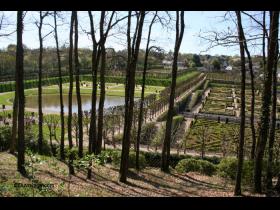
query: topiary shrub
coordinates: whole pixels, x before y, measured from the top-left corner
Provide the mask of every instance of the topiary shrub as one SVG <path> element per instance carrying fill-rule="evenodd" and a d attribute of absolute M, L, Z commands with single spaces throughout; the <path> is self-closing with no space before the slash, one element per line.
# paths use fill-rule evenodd
<path fill-rule="evenodd" d="M 112 161 L 113 165 L 118 166 L 120 166 L 121 158 L 121 151 L 114 151 L 111 153 L 112 157 Z M 136 153 L 134 152 L 130 152 L 129 155 L 129 159 L 128 168 L 135 168 L 136 164 Z M 140 169 L 142 169 L 146 167 L 146 162 L 145 157 L 144 155 L 140 153 L 139 156 L 139 163 Z"/>
<path fill-rule="evenodd" d="M 206 175 L 211 176 L 216 172 L 216 166 L 213 164 L 207 161 L 203 160 L 197 160 L 193 158 L 188 158 L 190 159 L 184 159 L 178 162 L 177 166 L 175 168 L 176 171 L 180 173 L 194 172 L 198 172 Z"/>

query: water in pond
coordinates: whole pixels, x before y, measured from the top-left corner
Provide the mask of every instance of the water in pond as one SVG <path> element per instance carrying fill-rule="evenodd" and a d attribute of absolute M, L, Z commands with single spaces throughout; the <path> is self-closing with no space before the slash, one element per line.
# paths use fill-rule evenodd
<path fill-rule="evenodd" d="M 59 95 L 43 95 L 42 98 L 42 106 L 43 112 L 55 112 L 59 113 L 60 111 L 60 102 Z M 115 96 L 105 96 L 104 108 L 106 109 L 106 108 L 119 105 L 124 105 L 125 101 L 125 97 Z M 91 108 L 91 95 L 81 95 L 82 99 L 82 107 L 83 111 L 89 111 Z M 26 97 L 26 107 L 29 108 L 38 108 L 38 96 L 30 96 Z M 76 95 L 73 95 L 72 106 L 72 111 L 73 113 L 78 111 Z M 68 95 L 63 95 L 64 109 L 64 111 L 67 115 L 68 111 Z M 99 96 L 97 96 L 97 101 L 96 106 L 98 109 L 99 103 Z"/>

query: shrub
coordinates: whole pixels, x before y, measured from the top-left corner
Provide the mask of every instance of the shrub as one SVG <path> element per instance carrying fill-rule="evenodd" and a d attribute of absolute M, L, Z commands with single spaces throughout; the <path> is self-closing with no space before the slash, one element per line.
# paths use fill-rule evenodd
<path fill-rule="evenodd" d="M 228 158 L 230 157 L 222 159 L 218 166 L 218 173 L 221 177 L 228 178 L 234 180 L 235 180 L 237 170 L 238 162 L 237 158 Z M 252 161 L 244 160 L 243 164 L 242 177 L 242 182 L 248 183 L 252 181 L 253 175 L 253 165 Z"/>
<path fill-rule="evenodd" d="M 38 144 L 37 137 L 34 133 L 33 129 L 29 126 L 27 126 L 25 132 L 25 141 L 26 147 L 32 151 L 33 153 L 37 153 L 38 151 Z M 45 155 L 51 155 L 52 153 L 51 148 L 47 140 L 45 139 L 43 139 L 42 146 L 42 154 Z"/>
<path fill-rule="evenodd" d="M 157 132 L 157 127 L 155 122 L 151 122 L 151 123 L 144 124 L 141 131 L 141 143 L 147 144 L 151 144 L 150 143 L 155 136 Z"/>
<path fill-rule="evenodd" d="M 212 175 L 216 172 L 216 166 L 213 164 L 207 161 L 203 160 L 197 160 L 193 158 L 188 158 L 190 159 L 186 159 L 180 160 L 175 168 L 176 171 L 180 173 L 191 172 L 197 172 L 211 176 Z"/>
<path fill-rule="evenodd" d="M 201 167 L 200 170 L 201 168 L 201 173 L 205 174 L 209 176 L 211 176 L 216 173 L 217 169 L 217 166 L 212 163 L 208 162 L 210 161 L 202 160 L 197 160 L 199 163 Z"/>
<path fill-rule="evenodd" d="M 112 161 L 113 165 L 118 166 L 120 165 L 121 159 L 121 151 L 114 151 L 111 153 L 112 157 Z M 128 168 L 135 168 L 136 158 L 136 153 L 134 152 L 130 152 L 129 155 L 129 159 Z M 143 154 L 139 154 L 139 165 L 141 169 L 146 167 L 146 163 L 145 156 Z"/>
<path fill-rule="evenodd" d="M 116 134 L 115 133 L 114 138 L 115 143 L 120 143 L 122 141 L 123 135 L 124 134 Z"/>
<path fill-rule="evenodd" d="M 69 158 L 71 153 L 72 153 L 73 160 L 75 160 L 79 159 L 78 152 L 78 148 L 72 147 L 71 151 L 69 147 L 66 147 L 65 150 L 65 154 L 67 158 Z M 58 153 L 57 153 L 58 155 L 60 154 Z"/>
<path fill-rule="evenodd" d="M 180 173 L 190 172 L 191 171 L 196 172 L 200 171 L 200 166 L 198 165 L 196 160 L 192 158 L 188 159 L 184 159 L 178 162 L 178 163 L 175 168 L 176 171 Z"/>
<path fill-rule="evenodd" d="M 12 130 L 11 132 L 11 127 L 9 126 L 3 126 L 1 127 L 0 128 L 0 151 L 4 151 L 9 149 L 9 144 L 11 140 Z"/>

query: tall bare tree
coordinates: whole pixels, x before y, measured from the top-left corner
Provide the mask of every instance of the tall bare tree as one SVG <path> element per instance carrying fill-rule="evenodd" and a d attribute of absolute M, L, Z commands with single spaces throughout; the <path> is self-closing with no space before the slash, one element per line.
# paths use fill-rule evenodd
<path fill-rule="evenodd" d="M 235 189 L 234 194 L 237 195 L 241 195 L 241 183 L 242 171 L 244 155 L 244 145 L 245 125 L 245 84 L 246 78 L 245 57 L 245 43 L 246 45 L 245 38 L 242 23 L 241 15 L 240 11 L 236 11 L 237 22 L 238 34 L 239 43 L 240 47 L 241 67 L 241 109 L 240 118 L 241 118 L 240 122 L 239 137 L 238 158 L 238 165 L 236 179 Z"/>
<path fill-rule="evenodd" d="M 68 106 L 68 124 L 67 122 L 68 130 L 69 149 L 70 150 L 69 161 L 69 172 L 70 174 L 74 174 L 73 160 L 73 156 L 72 151 L 71 151 L 73 147 L 72 134 L 72 103 L 73 85 L 73 35 L 74 19 L 75 15 L 73 10 L 71 16 L 70 31 L 70 35 L 69 40 L 70 44 L 69 49 L 69 90 L 68 101 L 69 99 Z"/>
<path fill-rule="evenodd" d="M 75 71 L 76 87 L 76 91 L 78 110 L 78 131 L 79 141 L 78 154 L 81 159 L 83 156 L 83 115 L 81 98 L 80 89 L 80 77 L 79 79 L 80 69 L 79 59 L 78 50 L 78 22 L 77 11 L 74 11 L 75 34 L 74 45 L 74 51 L 75 67 Z"/>
<path fill-rule="evenodd" d="M 161 170 L 165 172 L 169 172 L 169 164 L 170 150 L 170 146 L 172 127 L 173 112 L 174 106 L 175 93 L 176 83 L 177 71 L 178 65 L 177 67 L 178 56 L 181 44 L 183 38 L 185 25 L 184 22 L 184 11 L 178 12 L 180 11 L 176 11 L 176 35 L 174 51 L 173 55 L 172 76 L 171 88 L 170 92 L 169 105 L 166 124 L 165 138 L 164 139 L 162 153 L 162 157 Z"/>
<path fill-rule="evenodd" d="M 62 80 L 61 63 L 61 59 L 59 46 L 57 28 L 57 11 L 54 11 L 54 34 L 56 45 L 56 51 L 58 67 L 59 75 L 59 86 L 60 104 L 60 114 L 61 130 L 60 149 L 60 156 L 61 160 L 65 160 L 64 143 L 65 130 L 64 119 L 64 113 L 63 94 Z"/>
<path fill-rule="evenodd" d="M 89 145 L 88 149 L 90 154 L 93 152 L 96 147 L 97 138 L 96 125 L 96 109 L 97 89 L 97 71 L 100 55 L 100 50 L 98 50 L 98 44 L 95 35 L 95 30 L 94 23 L 91 11 L 88 11 L 89 16 L 90 20 L 91 32 L 90 32 L 92 40 L 93 45 L 92 56 L 92 94 L 91 99 L 92 97 L 91 106 L 90 129 L 89 130 Z M 90 179 L 91 177 L 91 162 L 88 171 L 87 178 Z"/>
<path fill-rule="evenodd" d="M 90 20 L 91 32 L 91 36 L 93 45 L 92 58 L 92 94 L 91 119 L 90 123 L 89 140 L 89 150 L 93 151 L 94 147 L 96 143 L 97 134 L 96 129 L 96 108 L 97 88 L 97 69 L 100 58 L 100 52 L 98 49 L 98 44 L 95 35 L 95 30 L 93 18 L 91 11 L 88 11 L 89 16 Z"/>
<path fill-rule="evenodd" d="M 19 102 L 18 107 L 18 151 L 17 168 L 18 170 L 21 174 L 26 175 L 25 164 L 25 139 L 24 132 L 25 134 L 24 123 L 24 109 L 25 105 L 24 86 L 24 81 L 23 83 L 24 75 L 24 56 L 22 39 L 23 29 L 23 12 L 18 10 L 17 15 L 17 40 L 16 61 L 16 90 L 18 93 L 18 98 Z"/>
<path fill-rule="evenodd" d="M 100 30 L 100 39 L 99 43 L 101 56 L 100 77 L 100 94 L 98 112 L 98 118 L 97 137 L 96 154 L 100 154 L 102 146 L 103 128 L 104 105 L 105 97 L 105 78 L 106 58 L 106 52 L 105 45 L 108 34 L 112 26 L 112 22 L 115 12 L 115 11 L 112 12 L 106 29 L 104 29 L 105 23 L 105 11 L 102 11 L 101 14 L 99 32 Z"/>
<path fill-rule="evenodd" d="M 39 42 L 40 45 L 39 50 L 39 57 L 38 64 L 39 62 L 38 85 L 38 120 L 39 120 L 38 124 L 39 128 L 38 141 L 38 146 L 39 154 L 42 154 L 43 136 L 43 121 L 42 102 L 42 70 L 43 52 L 43 39 L 47 36 L 42 36 L 42 30 L 43 22 L 44 18 L 48 16 L 49 14 L 48 12 L 42 13 L 44 12 L 40 11 L 40 15 L 39 24 L 37 21 L 36 24 L 38 28 Z"/>
<path fill-rule="evenodd" d="M 122 145 L 122 149 L 120 169 L 120 182 L 126 182 L 127 176 L 128 167 L 129 153 L 130 146 L 131 130 L 133 118 L 134 97 L 135 83 L 135 76 L 136 66 L 138 58 L 140 44 L 141 42 L 142 32 L 145 15 L 145 11 L 136 12 L 137 16 L 136 26 L 131 44 L 131 19 L 132 13 L 130 10 L 128 13 L 127 37 L 127 41 L 128 47 L 127 51 L 128 53 L 127 60 L 126 79 L 125 102 L 125 115 L 124 128 Z"/>
<path fill-rule="evenodd" d="M 136 143 L 136 169 L 138 170 L 140 169 L 139 162 L 139 157 L 140 143 L 140 139 L 141 131 L 143 120 L 143 111 L 144 101 L 145 89 L 146 71 L 147 73 L 148 59 L 149 53 L 153 46 L 152 47 L 148 46 L 150 45 L 150 39 L 152 27 L 155 21 L 157 16 L 157 11 L 154 15 L 152 20 L 149 26 L 147 41 L 146 46 L 144 62 L 144 65 L 142 79 L 142 86 L 141 95 L 139 112 L 138 121 L 138 127 Z"/>
<path fill-rule="evenodd" d="M 267 140 L 269 127 L 269 122 L 270 108 L 272 92 L 272 75 L 275 58 L 276 49 L 278 40 L 278 33 L 279 15 L 279 11 L 271 11 L 270 14 L 270 28 L 268 45 L 268 51 L 267 62 L 264 74 L 264 86 L 262 96 L 262 101 L 261 116 L 260 123 L 259 136 L 256 149 L 256 154 L 254 164 L 254 191 L 258 193 L 262 193 L 262 165 L 264 153 L 265 148 Z"/>
<path fill-rule="evenodd" d="M 272 108 L 270 118 L 269 138 L 268 153 L 268 158 L 266 183 L 267 190 L 271 190 L 272 188 L 272 174 L 273 154 L 273 150 L 275 139 L 276 118 L 277 98 L 277 69 L 279 49 L 278 41 L 277 40 L 276 47 L 276 54 L 275 54 L 272 79 Z M 278 40 L 278 35 L 277 38 Z"/>

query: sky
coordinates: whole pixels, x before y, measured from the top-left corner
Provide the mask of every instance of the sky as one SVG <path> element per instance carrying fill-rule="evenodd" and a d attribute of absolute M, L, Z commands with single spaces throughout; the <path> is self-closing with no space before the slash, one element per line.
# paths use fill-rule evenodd
<path fill-rule="evenodd" d="M 234 21 L 224 21 L 223 15 L 227 12 L 223 11 L 185 11 L 185 31 L 180 50 L 181 53 L 209 54 L 212 55 L 239 55 L 239 47 L 223 47 L 219 46 L 208 50 L 209 43 L 204 41 L 198 37 L 198 33 L 203 33 L 211 31 L 223 31 L 229 28 L 236 32 L 236 27 Z M 28 48 L 39 48 L 38 29 L 35 23 L 39 16 L 39 12 L 34 11 L 27 13 L 24 19 L 24 25 L 23 42 Z M 160 24 L 156 23 L 153 27 L 151 38 L 153 40 L 151 44 L 162 47 L 167 52 L 174 49 L 175 35 L 174 27 L 171 29 L 162 28 Z M 79 47 L 87 48 L 91 48 L 92 45 L 90 37 L 83 31 L 90 31 L 90 27 L 88 13 L 85 11 L 78 11 L 79 31 Z M 112 30 L 105 47 L 112 47 L 117 50 L 126 49 L 126 44 L 125 29 L 127 21 L 126 20 L 121 23 L 123 29 L 116 28 Z M 64 16 L 65 20 L 63 25 L 59 25 L 58 29 L 60 45 L 68 43 L 69 37 L 69 30 L 70 12 L 64 12 Z M 16 24 L 16 12 L 10 11 L 9 12 L 3 11 L 10 25 L 4 27 L 0 30 L 0 34 L 4 33 L 4 31 L 14 31 Z M 11 44 L 16 44 L 16 33 L 15 33 L 8 37 L 0 37 L 0 48 L 4 48 Z M 146 44 L 146 39 L 149 20 L 151 20 L 151 16 L 147 16 L 147 22 L 144 24 L 143 37 L 140 47 L 144 49 Z M 52 33 L 44 39 L 44 47 L 54 47 L 55 42 Z M 53 29 L 48 25 L 43 25 L 43 34 L 47 34 Z M 99 12 L 93 12 L 95 25 L 98 26 L 99 16 Z M 255 46 L 251 54 L 260 54 L 262 50 Z M 44 21 L 47 24 L 53 25 L 53 18 L 49 17 Z M 244 25 L 252 25 L 252 23 L 247 19 L 243 17 Z M 125 12 L 119 12 L 119 17 L 128 14 Z M 62 24 L 59 20 L 58 24 Z M 173 20 L 173 25 L 176 23 Z"/>

